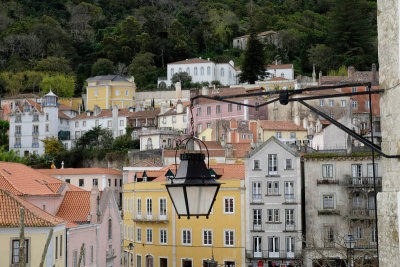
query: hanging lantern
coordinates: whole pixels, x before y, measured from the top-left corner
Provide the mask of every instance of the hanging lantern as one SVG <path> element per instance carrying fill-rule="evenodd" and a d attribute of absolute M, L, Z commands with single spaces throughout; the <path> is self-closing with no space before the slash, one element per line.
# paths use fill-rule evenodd
<path fill-rule="evenodd" d="M 189 218 L 192 216 L 205 216 L 208 218 L 215 200 L 221 184 L 217 182 L 211 174 L 209 169 L 204 162 L 205 156 L 202 152 L 192 151 L 186 151 L 180 155 L 180 163 L 175 175 L 166 186 L 168 192 L 179 218 L 184 215 Z M 200 145 L 202 144 L 206 147 L 204 143 L 193 136 L 185 140 L 187 142 L 190 140 L 197 141 Z"/>

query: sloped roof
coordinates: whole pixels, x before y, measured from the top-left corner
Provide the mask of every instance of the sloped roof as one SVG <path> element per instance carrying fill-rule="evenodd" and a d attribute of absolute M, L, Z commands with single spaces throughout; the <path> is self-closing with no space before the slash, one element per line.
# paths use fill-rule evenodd
<path fill-rule="evenodd" d="M 268 69 L 291 69 L 293 68 L 293 64 L 280 64 L 278 65 L 269 65 L 265 68 Z"/>
<path fill-rule="evenodd" d="M 125 81 L 129 82 L 128 79 L 128 77 L 124 77 L 119 75 L 105 75 L 101 76 L 97 76 L 88 78 L 86 81 L 90 82 L 95 81 Z"/>
<path fill-rule="evenodd" d="M 216 172 L 218 176 L 218 180 L 231 179 L 245 179 L 245 167 L 243 163 L 234 164 L 230 164 L 218 163 L 216 164 L 210 164 L 210 168 L 211 168 Z M 166 181 L 165 172 L 164 173 L 152 181 Z M 176 165 L 172 164 L 167 166 L 163 169 L 169 170 L 167 169 L 175 170 L 175 166 Z M 179 164 L 178 167 L 179 169 Z"/>
<path fill-rule="evenodd" d="M 270 138 L 255 149 L 251 151 L 247 157 L 251 157 L 257 153 L 261 150 L 267 145 L 272 142 L 274 142 L 279 145 L 290 153 L 295 156 L 300 156 L 300 155 L 296 150 L 285 143 L 284 143 L 280 141 L 274 136 L 270 137 Z"/>
<path fill-rule="evenodd" d="M 90 212 L 90 197 L 91 191 L 67 191 L 56 215 L 56 216 L 62 218 L 67 221 L 72 222 L 84 223 L 88 221 L 88 216 Z"/>
<path fill-rule="evenodd" d="M 155 117 L 160 113 L 160 109 L 152 109 L 154 110 L 150 110 L 140 111 L 130 112 L 128 118 L 144 118 Z"/>
<path fill-rule="evenodd" d="M 282 77 L 281 77 L 274 77 L 265 81 L 287 81 L 290 80 Z"/>
<path fill-rule="evenodd" d="M 100 113 L 99 114 L 95 116 L 93 112 L 91 115 L 92 116 L 87 116 L 87 112 L 84 112 L 78 115 L 71 120 L 88 119 L 92 119 L 108 117 L 111 118 L 112 116 L 112 109 L 102 109 Z M 121 117 L 129 117 L 134 112 L 130 112 L 128 107 L 123 109 L 119 109 L 118 112 L 118 116 Z"/>
<path fill-rule="evenodd" d="M 191 58 L 193 59 L 188 59 L 174 62 L 168 63 L 169 65 L 172 64 L 186 64 L 203 63 L 213 63 L 213 61 L 200 58 Z"/>
<path fill-rule="evenodd" d="M 25 209 L 24 218 L 25 227 L 50 227 L 63 223 L 65 221 L 52 215 L 35 206 L 27 201 L 12 194 L 4 190 L 0 189 L 0 227 L 19 227 L 20 208 L 22 207 Z"/>
<path fill-rule="evenodd" d="M 58 193 L 52 191 L 46 184 L 53 183 L 64 183 L 57 179 L 42 173 L 22 164 L 18 163 L 4 162 L 0 162 L 0 177 L 3 177 L 2 182 L 0 182 L 0 187 L 18 195 L 58 195 Z M 12 188 L 10 191 L 10 186 Z"/>
<path fill-rule="evenodd" d="M 264 120 L 260 120 L 259 123 L 260 123 L 260 127 L 264 130 L 274 130 L 293 131 L 307 131 L 306 129 L 301 126 L 296 125 L 293 121 L 278 121 Z"/>
<path fill-rule="evenodd" d="M 37 171 L 47 175 L 77 175 L 96 174 L 107 174 L 122 175 L 122 172 L 117 170 L 104 168 L 65 168 L 63 169 L 38 169 Z"/>

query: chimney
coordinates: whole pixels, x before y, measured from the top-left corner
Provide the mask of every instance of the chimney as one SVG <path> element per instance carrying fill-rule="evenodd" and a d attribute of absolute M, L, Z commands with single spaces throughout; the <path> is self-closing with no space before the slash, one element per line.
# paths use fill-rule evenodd
<path fill-rule="evenodd" d="M 98 215 L 99 205 L 98 200 L 99 194 L 99 190 L 97 186 L 93 186 L 90 193 L 90 213 L 88 217 L 88 222 L 90 218 L 90 223 L 97 223 L 98 219 Z"/>
<path fill-rule="evenodd" d="M 112 107 L 112 128 L 113 138 L 115 139 L 118 135 L 118 114 L 119 112 L 117 104 Z"/>
<path fill-rule="evenodd" d="M 183 105 L 181 100 L 180 99 L 177 101 L 176 110 L 177 114 L 179 114 L 183 112 Z"/>
<path fill-rule="evenodd" d="M 371 80 L 372 84 L 376 84 L 377 82 L 377 75 L 376 64 L 374 63 L 372 64 L 371 73 L 371 77 L 372 75 Z"/>
<path fill-rule="evenodd" d="M 348 77 L 354 76 L 353 75 L 355 71 L 355 68 L 353 66 L 349 66 L 348 69 Z"/>
<path fill-rule="evenodd" d="M 298 114 L 296 114 L 294 120 L 295 125 L 300 126 L 300 118 Z"/>
<path fill-rule="evenodd" d="M 131 106 L 130 108 L 129 106 L 129 111 L 130 113 L 134 112 L 134 108 Z"/>
<path fill-rule="evenodd" d="M 320 69 L 319 74 L 319 78 L 318 83 L 320 87 L 322 84 L 322 72 Z"/>
<path fill-rule="evenodd" d="M 314 82 L 316 82 L 316 75 L 315 68 L 315 64 L 313 64 L 312 80 Z"/>
<path fill-rule="evenodd" d="M 182 97 L 182 95 L 181 82 L 177 82 L 175 85 L 176 93 L 176 97 L 177 99 L 181 99 Z"/>
<path fill-rule="evenodd" d="M 228 157 L 232 157 L 233 155 L 233 148 L 231 143 L 226 143 L 225 148 L 225 156 Z"/>
<path fill-rule="evenodd" d="M 208 95 L 208 86 L 203 86 L 201 91 L 202 95 Z"/>

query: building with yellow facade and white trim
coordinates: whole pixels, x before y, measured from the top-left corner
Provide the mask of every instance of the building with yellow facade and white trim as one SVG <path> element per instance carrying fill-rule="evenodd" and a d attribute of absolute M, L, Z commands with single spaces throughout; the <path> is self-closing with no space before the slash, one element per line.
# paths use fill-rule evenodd
<path fill-rule="evenodd" d="M 86 96 L 86 110 L 93 110 L 96 105 L 103 109 L 111 109 L 115 104 L 120 108 L 126 108 L 133 107 L 135 103 L 135 99 L 136 87 L 133 77 L 125 77 L 118 75 L 107 75 L 103 76 L 98 76 L 92 77 L 87 79 Z"/>
<path fill-rule="evenodd" d="M 245 266 L 245 194 L 244 181 L 245 173 L 244 164 L 210 164 L 211 171 L 222 184 L 209 218 L 184 218 L 178 219 L 174 208 L 165 187 L 166 177 L 170 177 L 175 170 L 175 165 L 170 165 L 157 171 L 161 174 L 153 180 L 137 177 L 150 177 L 154 175 L 142 175 L 143 171 L 131 171 L 123 176 L 134 177 L 134 182 L 125 184 L 123 188 L 123 210 L 124 214 L 123 225 L 123 249 L 124 253 L 123 266 L 150 267 L 184 267 L 205 266 L 205 261 L 213 257 L 222 266 Z M 134 246 L 129 246 L 130 242 Z"/>

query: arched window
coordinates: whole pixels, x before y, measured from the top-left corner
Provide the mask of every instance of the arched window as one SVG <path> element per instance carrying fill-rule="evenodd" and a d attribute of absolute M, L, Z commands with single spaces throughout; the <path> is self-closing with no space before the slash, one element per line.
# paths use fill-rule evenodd
<path fill-rule="evenodd" d="M 194 69 L 194 75 L 197 76 L 198 75 L 198 71 L 196 66 Z"/>
<path fill-rule="evenodd" d="M 171 79 L 173 77 L 174 73 L 174 68 L 171 68 L 171 72 L 170 70 L 171 74 Z"/>
<path fill-rule="evenodd" d="M 153 256 L 149 255 L 147 255 L 145 259 L 145 267 L 153 267 L 154 265 L 154 261 Z"/>
<path fill-rule="evenodd" d="M 281 77 L 284 78 L 285 76 L 285 74 L 283 73 L 281 73 Z"/>
<path fill-rule="evenodd" d="M 209 65 L 207 68 L 207 75 L 210 76 L 211 74 L 211 68 Z"/>
<path fill-rule="evenodd" d="M 186 69 L 187 74 L 190 75 L 190 68 L 188 66 Z"/>
<path fill-rule="evenodd" d="M 200 75 L 203 76 L 204 74 L 204 67 L 201 67 L 200 70 Z"/>
<path fill-rule="evenodd" d="M 224 68 L 221 68 L 220 72 L 220 76 L 223 77 L 224 77 Z"/>
<path fill-rule="evenodd" d="M 179 72 L 182 72 L 182 70 L 183 69 L 179 68 Z"/>

